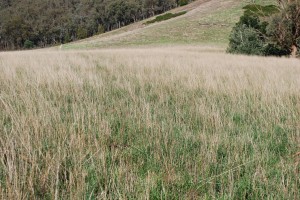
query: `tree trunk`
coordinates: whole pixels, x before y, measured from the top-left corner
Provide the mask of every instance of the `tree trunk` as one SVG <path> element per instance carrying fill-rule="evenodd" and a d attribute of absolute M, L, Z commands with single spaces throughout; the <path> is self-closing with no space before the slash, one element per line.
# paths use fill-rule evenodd
<path fill-rule="evenodd" d="M 297 54 L 297 46 L 296 45 L 292 45 L 291 49 L 292 51 L 291 53 L 291 57 L 296 58 Z"/>

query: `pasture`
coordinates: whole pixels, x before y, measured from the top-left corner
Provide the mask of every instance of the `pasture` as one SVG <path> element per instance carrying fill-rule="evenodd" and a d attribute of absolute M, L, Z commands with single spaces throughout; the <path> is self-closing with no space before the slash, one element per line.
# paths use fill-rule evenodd
<path fill-rule="evenodd" d="M 296 155 L 299 151 L 300 137 L 300 67 L 298 59 L 251 57 L 224 54 L 222 49 L 207 47 L 176 45 L 165 47 L 137 47 L 96 50 L 74 50 L 66 51 L 44 50 L 20 52 L 0 52 L 0 199 L 297 199 L 299 195 L 299 167 Z"/>

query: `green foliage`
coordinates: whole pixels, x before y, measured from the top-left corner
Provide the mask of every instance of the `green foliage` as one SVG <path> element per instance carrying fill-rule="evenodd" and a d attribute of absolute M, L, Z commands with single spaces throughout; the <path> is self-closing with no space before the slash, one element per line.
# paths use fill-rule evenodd
<path fill-rule="evenodd" d="M 296 2 L 290 4 L 278 14 L 274 15 L 271 20 L 267 30 L 270 39 L 274 45 L 280 46 L 282 50 L 286 51 L 289 55 L 292 52 L 291 48 L 294 44 L 298 49 L 300 46 L 300 12 L 300 2 Z"/>
<path fill-rule="evenodd" d="M 264 44 L 256 30 L 253 28 L 242 25 L 240 26 L 236 27 L 230 37 L 230 42 L 228 50 L 229 53 L 238 53 L 252 55 L 263 55 L 263 48 Z"/>
<path fill-rule="evenodd" d="M 64 38 L 63 43 L 66 43 L 71 42 L 71 38 L 69 34 L 65 34 Z"/>
<path fill-rule="evenodd" d="M 296 3 L 288 5 L 286 9 L 281 10 L 276 6 L 273 5 L 263 6 L 255 4 L 251 4 L 244 7 L 245 10 L 243 15 L 233 29 L 229 41 L 229 46 L 226 52 L 232 53 L 236 53 L 252 55 L 279 56 L 290 55 L 292 45 L 297 46 L 297 42 L 300 37 L 300 11 L 300 5 Z"/>
<path fill-rule="evenodd" d="M 24 48 L 29 49 L 33 48 L 34 47 L 34 43 L 32 41 L 28 40 L 27 39 L 24 43 Z"/>
<path fill-rule="evenodd" d="M 104 26 L 100 24 L 99 26 L 98 24 L 98 29 L 97 33 L 100 34 L 104 33 L 105 31 L 105 27 Z"/>
<path fill-rule="evenodd" d="M 175 13 L 176 14 L 171 13 L 167 13 L 163 15 L 161 15 L 152 20 L 146 22 L 146 24 L 150 24 L 152 23 L 159 22 L 171 19 L 172 18 L 173 18 L 183 15 L 187 13 L 186 11 L 181 11 L 183 12 Z"/>
<path fill-rule="evenodd" d="M 88 36 L 88 32 L 86 28 L 82 27 L 79 27 L 77 30 L 77 38 L 80 39 L 86 38 Z"/>
<path fill-rule="evenodd" d="M 270 5 L 264 6 L 256 4 L 250 4 L 242 8 L 245 10 L 245 14 L 250 15 L 263 17 L 267 17 L 277 13 L 279 12 L 279 8 L 278 7 L 274 5 Z"/>
<path fill-rule="evenodd" d="M 26 39 L 31 37 L 32 36 L 32 32 L 31 28 L 29 24 L 25 22 L 26 21 L 19 16 L 12 16 L 9 20 L 4 23 L 2 31 L 2 35 L 0 31 L 1 38 L 0 36 L 0 46 L 1 44 L 1 39 L 6 38 L 8 38 L 12 45 L 17 48 L 22 48 Z M 1 27 L 1 23 L 0 25 Z"/>
<path fill-rule="evenodd" d="M 183 6 L 188 4 L 188 0 L 179 0 L 178 2 L 179 6 Z"/>
<path fill-rule="evenodd" d="M 265 44 L 264 51 L 264 55 L 267 56 L 280 56 L 289 55 L 291 53 L 290 49 L 285 49 L 275 44 L 267 44 L 266 46 Z"/>
<path fill-rule="evenodd" d="M 240 20 L 233 29 L 231 35 L 230 34 L 229 46 L 227 50 L 228 53 L 237 53 L 251 55 L 264 55 L 264 49 L 265 41 L 263 35 L 265 31 L 266 24 L 265 23 L 261 23 L 259 18 L 257 16 L 249 15 L 245 13 L 240 19 Z"/>

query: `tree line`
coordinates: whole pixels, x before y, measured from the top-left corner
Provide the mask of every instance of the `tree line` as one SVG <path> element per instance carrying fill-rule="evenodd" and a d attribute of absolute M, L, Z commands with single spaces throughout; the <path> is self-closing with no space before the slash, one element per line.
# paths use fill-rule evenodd
<path fill-rule="evenodd" d="M 175 7 L 188 4 L 191 0 L 101 0 L 0 0 L 0 50 L 8 50 L 37 47 L 45 47 L 51 45 L 60 44 L 78 40 L 119 28 L 127 25 L 153 16 L 162 13 Z"/>

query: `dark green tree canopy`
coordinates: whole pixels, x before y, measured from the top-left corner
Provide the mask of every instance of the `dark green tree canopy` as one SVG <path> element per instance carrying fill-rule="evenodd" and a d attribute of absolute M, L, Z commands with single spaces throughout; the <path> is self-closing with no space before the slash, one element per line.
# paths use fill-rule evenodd
<path fill-rule="evenodd" d="M 109 31 L 152 16 L 166 11 L 180 5 L 178 0 L 88 0 L 57 0 L 53 1 L 39 0 L 0 0 L 0 49 L 19 49 L 24 47 L 25 41 L 31 41 L 37 47 L 44 47 L 50 45 L 64 43 L 88 37 L 92 35 Z M 187 0 L 189 2 L 193 0 Z"/>

